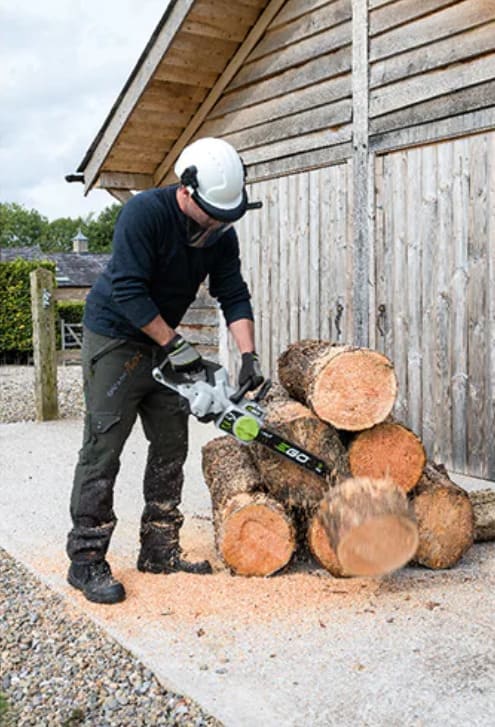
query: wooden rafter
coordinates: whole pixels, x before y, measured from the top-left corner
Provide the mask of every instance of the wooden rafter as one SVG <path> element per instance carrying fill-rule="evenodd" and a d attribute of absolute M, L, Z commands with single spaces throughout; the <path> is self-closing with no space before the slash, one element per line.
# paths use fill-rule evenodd
<path fill-rule="evenodd" d="M 153 185 L 153 179 L 152 175 L 133 173 L 109 172 L 102 172 L 99 177 L 97 187 L 109 190 L 141 190 L 149 188 Z"/>
<path fill-rule="evenodd" d="M 94 184 L 103 163 L 114 143 L 127 121 L 167 50 L 172 43 L 175 36 L 194 3 L 194 0 L 177 0 L 173 5 L 166 23 L 162 27 L 144 63 L 142 63 L 119 104 L 117 111 L 112 117 L 104 130 L 88 163 L 84 170 L 85 184 L 85 192 L 89 191 Z"/>
<path fill-rule="evenodd" d="M 286 0 L 271 0 L 248 35 L 227 66 L 192 119 L 159 166 L 154 176 L 154 183 L 157 187 L 162 183 L 183 148 L 189 142 L 236 73 L 248 56 Z"/>

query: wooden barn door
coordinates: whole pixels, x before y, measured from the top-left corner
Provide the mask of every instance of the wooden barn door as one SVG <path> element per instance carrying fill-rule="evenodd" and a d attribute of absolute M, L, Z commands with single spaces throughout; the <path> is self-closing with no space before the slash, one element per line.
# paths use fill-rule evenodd
<path fill-rule="evenodd" d="M 247 213 L 237 225 L 241 251 L 243 274 L 251 292 L 256 322 L 257 347 L 262 359 L 264 370 L 276 377 L 278 356 L 291 342 L 306 338 L 322 338 L 341 343 L 353 341 L 353 288 L 354 262 L 352 244 L 352 170 L 349 162 L 306 172 L 297 173 L 249 185 L 249 198 L 263 202 L 262 210 Z M 235 351 L 231 348 L 230 360 L 235 361 Z"/>
<path fill-rule="evenodd" d="M 491 132 L 376 157 L 375 295 L 372 342 L 393 360 L 398 372 L 400 391 L 395 415 L 411 426 L 423 439 L 429 456 L 457 472 L 495 480 L 494 404 L 495 384 L 495 133 Z"/>

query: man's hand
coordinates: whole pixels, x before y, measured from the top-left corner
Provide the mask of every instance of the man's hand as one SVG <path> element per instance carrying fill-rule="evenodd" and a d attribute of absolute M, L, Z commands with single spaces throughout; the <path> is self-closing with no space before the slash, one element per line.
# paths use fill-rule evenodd
<path fill-rule="evenodd" d="M 191 373 L 201 371 L 204 367 L 203 361 L 201 356 L 196 350 L 194 346 L 190 344 L 184 339 L 180 335 L 176 334 L 169 342 L 161 347 L 173 371 L 177 373 Z"/>
<path fill-rule="evenodd" d="M 262 374 L 258 357 L 255 352 L 242 353 L 242 363 L 238 381 L 240 387 L 242 387 L 249 382 L 249 390 L 255 389 L 263 383 L 264 379 Z"/>

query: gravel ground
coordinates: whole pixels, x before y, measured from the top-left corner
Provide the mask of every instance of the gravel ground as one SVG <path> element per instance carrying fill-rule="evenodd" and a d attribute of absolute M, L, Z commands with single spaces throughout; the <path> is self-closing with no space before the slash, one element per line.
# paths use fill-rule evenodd
<path fill-rule="evenodd" d="M 34 366 L 23 366 L 5 365 L 0 367 L 0 422 L 7 423 L 35 420 L 34 385 Z M 60 418 L 71 418 L 83 415 L 83 409 L 82 374 L 80 365 L 58 366 L 57 380 L 59 412 Z"/>
<path fill-rule="evenodd" d="M 160 725 L 215 726 L 221 723 L 207 715 L 191 700 L 165 690 L 150 671 L 88 619 L 69 607 L 65 601 L 45 586 L 0 548 L 0 725 L 4 727 L 28 725 L 44 725 L 70 727 L 81 724 L 96 727 Z M 35 420 L 34 393 L 34 368 L 30 366 L 0 366 L 0 422 L 7 423 Z M 81 366 L 58 367 L 58 397 L 60 418 L 80 417 L 83 413 L 83 402 Z"/>
<path fill-rule="evenodd" d="M 2 726 L 44 725 L 70 727 L 81 724 L 96 727 L 161 725 L 220 726 L 219 722 L 206 714 L 191 700 L 165 690 L 150 671 L 88 619 L 67 605 L 65 601 L 46 587 L 0 548 L 0 722 Z"/>

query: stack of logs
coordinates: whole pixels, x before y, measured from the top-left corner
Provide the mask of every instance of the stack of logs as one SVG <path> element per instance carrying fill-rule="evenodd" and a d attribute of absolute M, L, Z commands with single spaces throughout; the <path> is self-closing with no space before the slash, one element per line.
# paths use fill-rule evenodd
<path fill-rule="evenodd" d="M 448 568 L 455 564 L 472 544 L 475 536 L 473 503 L 467 493 L 452 482 L 443 466 L 427 461 L 423 444 L 413 432 L 390 417 L 397 393 L 397 381 L 391 362 L 377 351 L 309 340 L 292 344 L 279 358 L 278 372 L 280 384 L 272 389 L 266 407 L 266 426 L 323 460 L 330 471 L 326 480 L 257 444 L 246 446 L 227 436 L 212 439 L 203 449 L 203 472 L 211 495 L 216 544 L 220 557 L 233 573 L 246 576 L 268 576 L 286 566 L 297 548 L 307 546 L 317 562 L 335 576 L 382 575 L 413 561 L 431 568 Z"/>

